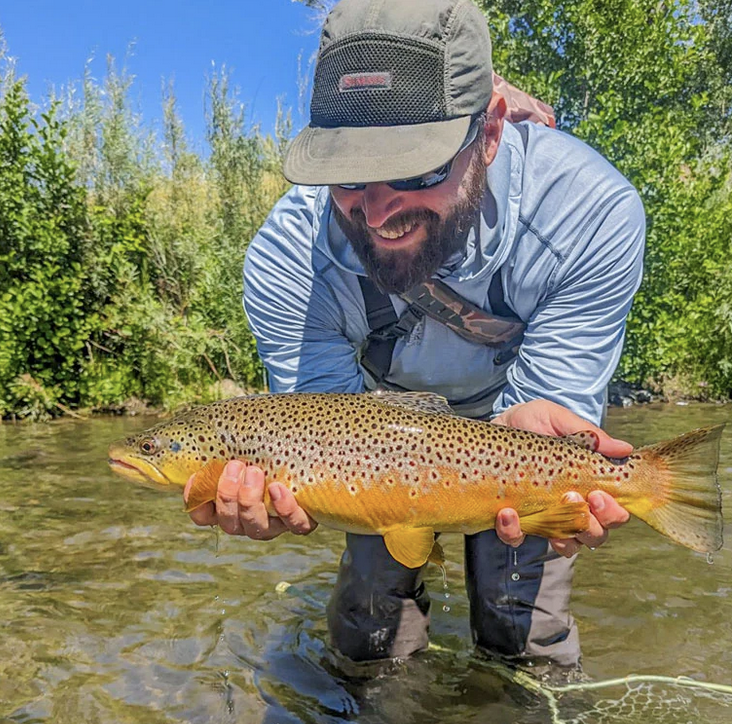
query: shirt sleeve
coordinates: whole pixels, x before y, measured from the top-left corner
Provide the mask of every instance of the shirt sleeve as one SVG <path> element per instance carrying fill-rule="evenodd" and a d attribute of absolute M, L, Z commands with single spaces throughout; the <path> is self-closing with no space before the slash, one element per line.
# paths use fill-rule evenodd
<path fill-rule="evenodd" d="M 357 364 L 354 347 L 346 336 L 342 309 L 323 274 L 315 272 L 313 258 L 314 224 L 317 189 L 310 187 L 294 187 L 275 207 L 248 248 L 244 266 L 244 306 L 251 330 L 255 337 L 259 354 L 267 370 L 271 392 L 315 391 L 324 392 L 359 392 L 364 390 L 363 376 Z"/>
<path fill-rule="evenodd" d="M 601 424 L 606 401 L 606 388 L 618 363 L 622 350 L 626 319 L 631 307 L 633 296 L 641 283 L 645 234 L 645 216 L 641 202 L 635 190 L 627 188 L 620 191 L 601 208 L 560 260 L 547 293 L 531 317 L 518 355 L 507 375 L 507 383 L 493 406 L 495 415 L 515 404 L 541 398 L 555 401 L 595 424 Z"/>

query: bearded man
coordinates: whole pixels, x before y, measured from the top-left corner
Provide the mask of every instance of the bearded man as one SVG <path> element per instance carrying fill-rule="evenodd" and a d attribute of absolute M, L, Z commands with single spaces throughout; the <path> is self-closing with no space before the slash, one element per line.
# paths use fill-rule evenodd
<path fill-rule="evenodd" d="M 376 387 L 433 392 L 445 396 L 458 413 L 556 436 L 595 429 L 601 453 L 617 458 L 629 454 L 631 446 L 600 431 L 607 386 L 621 353 L 626 315 L 641 278 L 645 215 L 635 189 L 607 162 L 578 139 L 533 122 L 508 123 L 505 97 L 494 88 L 489 34 L 485 18 L 469 0 L 341 0 L 324 24 L 314 81 L 310 125 L 292 142 L 284 173 L 296 185 L 280 200 L 247 250 L 244 305 L 274 392 L 357 392 Z M 629 516 L 610 496 L 590 493 L 591 528 L 573 540 L 554 541 L 522 535 L 516 511 L 503 509 L 494 530 L 465 537 L 465 560 L 473 637 L 478 646 L 500 655 L 577 666 L 581 657 L 576 627 L 568 608 L 574 556 L 583 544 L 594 549 Z M 328 613 L 331 643 L 344 655 L 358 661 L 407 656 L 427 646 L 429 600 L 418 569 L 406 569 L 390 557 L 380 536 L 349 535 Z M 303 535 L 316 526 L 283 485 L 265 479 L 260 469 L 232 460 L 221 478 L 217 501 L 190 514 L 198 525 L 217 524 L 228 533 L 266 540 L 288 530 Z M 279 517 L 269 517 L 261 499 L 266 484 Z"/>

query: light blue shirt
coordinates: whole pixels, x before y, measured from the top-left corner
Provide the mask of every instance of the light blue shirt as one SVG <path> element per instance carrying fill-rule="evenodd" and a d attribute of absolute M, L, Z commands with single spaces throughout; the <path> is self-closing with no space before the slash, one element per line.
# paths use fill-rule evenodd
<path fill-rule="evenodd" d="M 526 150 L 517 129 L 506 122 L 496 158 L 487 169 L 487 190 L 478 220 L 470 233 L 465 250 L 448 261 L 435 275 L 472 303 L 490 312 L 488 289 L 493 273 L 501 273 L 506 302 L 528 326 L 518 356 L 502 366 L 494 364 L 495 350 L 462 338 L 432 318 L 421 321 L 407 339 L 398 339 L 386 385 L 443 394 L 462 414 L 484 417 L 537 397 L 556 401 L 596 424 L 601 420 L 606 388 L 621 355 L 626 317 L 641 279 L 646 219 L 637 192 L 618 171 L 585 143 L 562 132 L 529 123 Z M 274 392 L 297 391 L 361 392 L 369 383 L 357 361 L 357 350 L 370 331 L 358 279 L 365 271 L 332 216 L 328 188 L 295 186 L 279 201 L 248 248 L 244 272 L 244 305 Z M 398 296 L 390 297 L 398 314 L 407 306 Z"/>

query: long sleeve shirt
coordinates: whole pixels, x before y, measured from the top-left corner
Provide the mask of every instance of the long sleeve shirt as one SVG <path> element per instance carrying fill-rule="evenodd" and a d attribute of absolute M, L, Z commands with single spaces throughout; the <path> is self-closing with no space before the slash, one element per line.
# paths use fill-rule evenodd
<path fill-rule="evenodd" d="M 646 217 L 636 190 L 618 171 L 586 144 L 563 132 L 526 122 L 526 145 L 516 127 L 506 122 L 496 158 L 487 168 L 487 188 L 478 218 L 468 236 L 465 250 L 448 259 L 435 275 L 466 299 L 489 312 L 488 289 L 493 274 L 501 274 L 506 302 L 528 326 L 518 355 L 507 364 L 496 364 L 494 349 L 463 339 L 436 320 L 425 319 L 396 344 L 386 385 L 441 394 L 462 414 L 483 418 L 519 403 L 539 398 L 554 400 L 597 425 L 601 419 L 606 387 L 617 365 L 622 349 L 626 317 L 641 279 Z M 357 275 L 366 273 L 332 215 L 328 188 L 295 186 L 279 201 L 250 245 L 246 255 L 244 305 L 274 392 L 297 391 L 361 392 L 368 382 L 357 362 L 357 351 L 370 331 Z M 397 296 L 390 297 L 398 315 L 407 305 Z"/>

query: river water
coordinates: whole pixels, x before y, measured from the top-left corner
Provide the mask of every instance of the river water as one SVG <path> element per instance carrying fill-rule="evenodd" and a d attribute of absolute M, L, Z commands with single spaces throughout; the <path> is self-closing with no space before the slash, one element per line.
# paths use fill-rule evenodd
<path fill-rule="evenodd" d="M 152 418 L 109 418 L 86 421 L 63 420 L 44 425 L 0 425 L 0 722 L 70 724 L 268 723 L 480 723 L 699 722 L 725 724 L 732 720 L 732 696 L 703 689 L 640 683 L 552 696 L 511 682 L 472 652 L 459 535 L 444 536 L 448 587 L 445 591 L 440 571 L 432 566 L 425 577 L 432 594 L 432 650 L 373 675 L 355 678 L 334 665 L 327 648 L 325 607 L 336 573 L 343 535 L 322 528 L 304 539 L 288 535 L 264 544 L 196 528 L 183 512 L 179 493 L 162 493 L 129 483 L 108 471 L 105 452 L 109 441 L 155 424 Z M 572 608 L 581 628 L 585 671 L 593 682 L 639 673 L 690 677 L 698 681 L 732 685 L 732 546 L 728 542 L 709 565 L 704 556 L 673 544 L 635 520 L 594 553 L 580 552 Z M 639 445 L 667 438 L 695 427 L 729 421 L 732 405 L 654 405 L 609 411 L 609 432 Z M 727 511 L 732 510 L 732 425 L 723 438 L 720 477 Z M 732 541 L 732 527 L 728 522 L 725 538 Z"/>

